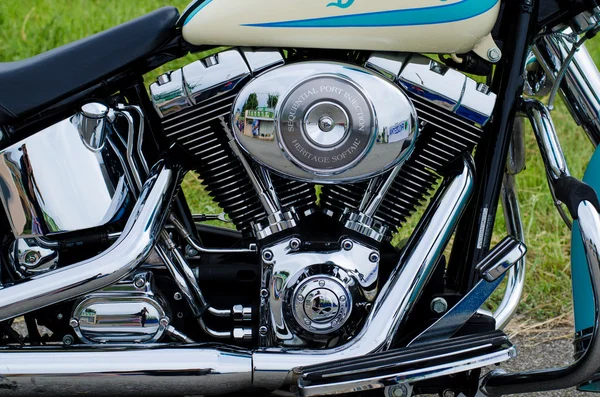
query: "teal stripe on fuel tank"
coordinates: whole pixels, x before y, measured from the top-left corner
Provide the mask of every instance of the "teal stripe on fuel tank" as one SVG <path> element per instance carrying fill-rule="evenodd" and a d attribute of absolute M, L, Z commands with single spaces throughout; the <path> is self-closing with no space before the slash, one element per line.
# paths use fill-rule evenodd
<path fill-rule="evenodd" d="M 284 28 L 335 28 L 358 27 L 385 27 L 426 25 L 447 23 L 465 20 L 478 16 L 490 10 L 497 4 L 499 0 L 461 0 L 460 2 L 429 7 L 394 10 L 378 12 L 298 20 L 250 24 L 242 25 L 253 27 Z"/>
<path fill-rule="evenodd" d="M 571 258 L 575 327 L 576 333 L 593 327 L 595 319 L 595 310 L 594 297 L 583 242 L 580 233 L 578 222 L 574 221 L 572 236 Z M 600 193 L 600 147 L 594 154 L 586 170 L 583 180 L 595 190 L 597 194 Z"/>
<path fill-rule="evenodd" d="M 211 0 L 205 0 L 205 1 L 192 11 L 187 17 L 184 23 L 184 25 L 191 21 L 192 18 L 205 7 L 210 3 L 213 1 Z"/>

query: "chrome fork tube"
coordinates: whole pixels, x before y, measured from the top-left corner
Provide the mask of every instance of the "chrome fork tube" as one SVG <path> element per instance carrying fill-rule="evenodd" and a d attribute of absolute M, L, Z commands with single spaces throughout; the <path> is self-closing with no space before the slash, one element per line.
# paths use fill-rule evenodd
<path fill-rule="evenodd" d="M 592 142 L 596 147 L 600 142 L 600 73 L 589 53 L 584 45 L 575 54 L 573 59 L 568 66 L 564 79 L 560 86 L 561 93 L 569 110 L 577 123 L 583 127 Z M 566 37 L 573 32 L 569 28 L 560 34 L 550 34 L 539 39 L 533 49 L 538 60 L 552 81 L 557 77 L 574 44 Z"/>
<path fill-rule="evenodd" d="M 0 289 L 0 322 L 47 306 L 78 297 L 113 284 L 134 271 L 150 253 L 164 225 L 170 204 L 177 186 L 179 170 L 169 167 L 161 161 L 154 168 L 143 189 L 120 238 L 107 250 L 95 257 L 33 278 L 25 282 Z"/>
<path fill-rule="evenodd" d="M 431 203 L 406 247 L 396 269 L 383 288 L 377 299 L 361 332 L 351 341 L 345 345 L 333 349 L 313 351 L 306 350 L 290 351 L 283 351 L 276 349 L 267 349 L 255 352 L 253 356 L 254 374 L 254 386 L 277 390 L 287 380 L 292 381 L 294 372 L 289 369 L 320 363 L 353 358 L 388 349 L 398 329 L 403 326 L 408 314 L 414 306 L 444 250 L 472 194 L 474 181 L 472 160 L 470 156 L 463 157 L 462 168 L 456 175 L 447 178 Z"/>

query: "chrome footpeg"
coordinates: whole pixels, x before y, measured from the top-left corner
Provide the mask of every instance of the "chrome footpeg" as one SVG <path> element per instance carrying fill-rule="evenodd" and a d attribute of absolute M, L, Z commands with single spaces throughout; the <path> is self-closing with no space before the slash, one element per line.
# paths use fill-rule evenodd
<path fill-rule="evenodd" d="M 439 343 L 433 343 L 416 347 L 409 347 L 365 356 L 355 359 L 328 363 L 304 368 L 298 384 L 299 388 L 299 395 L 304 397 L 334 395 L 388 387 L 399 384 L 407 384 L 454 374 L 506 361 L 516 356 L 516 350 L 502 331 L 494 331 L 486 334 L 462 337 Z"/>

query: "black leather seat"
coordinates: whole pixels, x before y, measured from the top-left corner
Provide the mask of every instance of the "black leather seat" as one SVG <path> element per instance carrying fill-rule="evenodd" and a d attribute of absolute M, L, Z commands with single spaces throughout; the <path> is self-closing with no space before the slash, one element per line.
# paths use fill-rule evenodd
<path fill-rule="evenodd" d="M 55 101 L 104 78 L 153 51 L 168 40 L 173 33 L 179 14 L 175 7 L 164 7 L 149 14 L 111 29 L 24 60 L 7 63 L 0 63 L 0 124 L 5 124 L 18 117 L 51 104 Z"/>

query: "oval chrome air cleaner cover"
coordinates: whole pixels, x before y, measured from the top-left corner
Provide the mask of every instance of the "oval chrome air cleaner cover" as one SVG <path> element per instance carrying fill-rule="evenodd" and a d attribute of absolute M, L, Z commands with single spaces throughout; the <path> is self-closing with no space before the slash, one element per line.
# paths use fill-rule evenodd
<path fill-rule="evenodd" d="M 286 177 L 318 183 L 351 182 L 359 181 L 382 173 L 406 159 L 411 152 L 417 135 L 417 115 L 414 107 L 408 98 L 398 87 L 367 70 L 352 65 L 330 62 L 301 62 L 272 70 L 256 78 L 243 88 L 233 106 L 232 127 L 238 144 L 257 162 L 273 171 Z"/>

